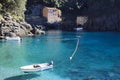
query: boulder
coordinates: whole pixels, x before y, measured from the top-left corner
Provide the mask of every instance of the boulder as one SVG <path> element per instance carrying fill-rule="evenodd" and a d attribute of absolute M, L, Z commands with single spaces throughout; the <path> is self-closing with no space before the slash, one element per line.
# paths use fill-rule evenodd
<path fill-rule="evenodd" d="M 26 29 L 31 30 L 33 29 L 31 25 L 25 22 L 21 22 L 20 24 L 26 28 Z"/>
<path fill-rule="evenodd" d="M 9 15 L 11 14 L 6 14 L 8 13 L 4 14 L 3 18 L 7 21 L 12 19 L 13 18 Z"/>
<path fill-rule="evenodd" d="M 11 32 L 9 32 L 10 37 L 15 37 L 17 35 L 15 33 Z"/>
<path fill-rule="evenodd" d="M 32 32 L 32 33 L 37 35 L 41 34 L 45 34 L 45 31 L 42 30 L 36 27 L 35 26 L 31 32 Z"/>
<path fill-rule="evenodd" d="M 26 31 L 24 29 L 20 28 L 19 33 L 18 31 L 17 35 L 22 36 L 27 36 Z"/>
<path fill-rule="evenodd" d="M 36 28 L 35 26 L 34 30 L 31 25 L 24 21 L 18 21 L 13 18 L 8 14 L 4 14 L 6 15 L 3 15 L 3 18 L 0 22 L 0 35 L 3 36 L 9 36 L 13 37 L 18 35 L 21 36 L 33 36 L 33 34 L 45 34 L 45 32 L 41 30 L 41 27 Z"/>
<path fill-rule="evenodd" d="M 45 34 L 45 31 L 37 29 L 36 32 L 36 34 Z"/>
<path fill-rule="evenodd" d="M 3 36 L 15 37 L 17 35 L 13 32 L 5 32 Z"/>

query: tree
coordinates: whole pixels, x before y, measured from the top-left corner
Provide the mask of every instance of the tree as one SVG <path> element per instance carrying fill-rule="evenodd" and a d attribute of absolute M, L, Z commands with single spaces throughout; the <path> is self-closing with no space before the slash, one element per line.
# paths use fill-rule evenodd
<path fill-rule="evenodd" d="M 19 16 L 24 16 L 24 12 L 26 8 L 25 9 L 26 1 L 27 0 L 0 0 L 0 11 L 9 12 L 7 13 L 13 14 Z"/>
<path fill-rule="evenodd" d="M 58 8 L 63 6 L 67 1 L 68 3 L 68 0 L 43 0 L 44 3 L 51 5 L 55 7 L 59 7 Z"/>
<path fill-rule="evenodd" d="M 24 16 L 24 13 L 26 9 L 25 4 L 26 6 L 26 0 L 14 0 L 16 4 L 15 9 L 15 13 L 19 16 Z"/>
<path fill-rule="evenodd" d="M 2 4 L 0 2 L 0 13 L 2 9 Z"/>

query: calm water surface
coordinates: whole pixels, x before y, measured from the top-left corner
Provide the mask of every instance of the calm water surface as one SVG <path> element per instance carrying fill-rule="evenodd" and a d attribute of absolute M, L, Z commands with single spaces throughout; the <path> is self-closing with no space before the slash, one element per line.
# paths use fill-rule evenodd
<path fill-rule="evenodd" d="M 0 80 L 120 80 L 120 33 L 110 32 L 81 32 L 83 33 L 77 32 L 71 32 L 49 31 L 46 35 L 42 36 L 28 37 L 23 38 L 21 42 L 0 40 Z M 37 63 L 48 62 L 52 61 L 53 59 L 55 68 L 46 71 L 31 73 L 24 73 L 18 68 L 25 65 L 27 65 Z M 81 36 L 79 40 L 80 41 L 78 49 L 75 55 L 71 61 L 70 62 L 69 58 L 72 54 L 76 46 L 77 40 L 76 41 L 77 36 Z"/>

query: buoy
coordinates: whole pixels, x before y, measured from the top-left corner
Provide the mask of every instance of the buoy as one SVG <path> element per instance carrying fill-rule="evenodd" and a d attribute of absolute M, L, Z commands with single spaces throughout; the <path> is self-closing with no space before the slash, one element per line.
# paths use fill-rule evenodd
<path fill-rule="evenodd" d="M 70 57 L 70 60 L 72 60 L 72 57 Z"/>

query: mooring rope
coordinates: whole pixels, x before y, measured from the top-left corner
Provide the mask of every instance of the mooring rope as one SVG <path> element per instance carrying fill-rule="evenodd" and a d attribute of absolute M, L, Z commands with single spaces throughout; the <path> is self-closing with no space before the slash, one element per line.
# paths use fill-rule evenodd
<path fill-rule="evenodd" d="M 79 44 L 79 37 L 77 40 L 76 47 L 74 51 L 70 57 L 69 58 L 71 61 L 77 51 Z M 70 61 L 68 59 L 64 61 L 53 67 L 56 67 L 64 63 Z"/>
<path fill-rule="evenodd" d="M 74 56 L 78 48 L 79 42 L 79 37 L 77 41 L 76 47 L 73 53 L 70 57 L 70 59 L 71 61 Z"/>
<path fill-rule="evenodd" d="M 40 38 L 42 39 L 37 39 L 37 41 L 43 40 L 47 40 L 51 41 L 49 40 L 54 41 L 70 41 L 78 39 L 76 38 L 62 38 L 64 39 L 56 38 L 46 38 L 48 39 Z"/>

